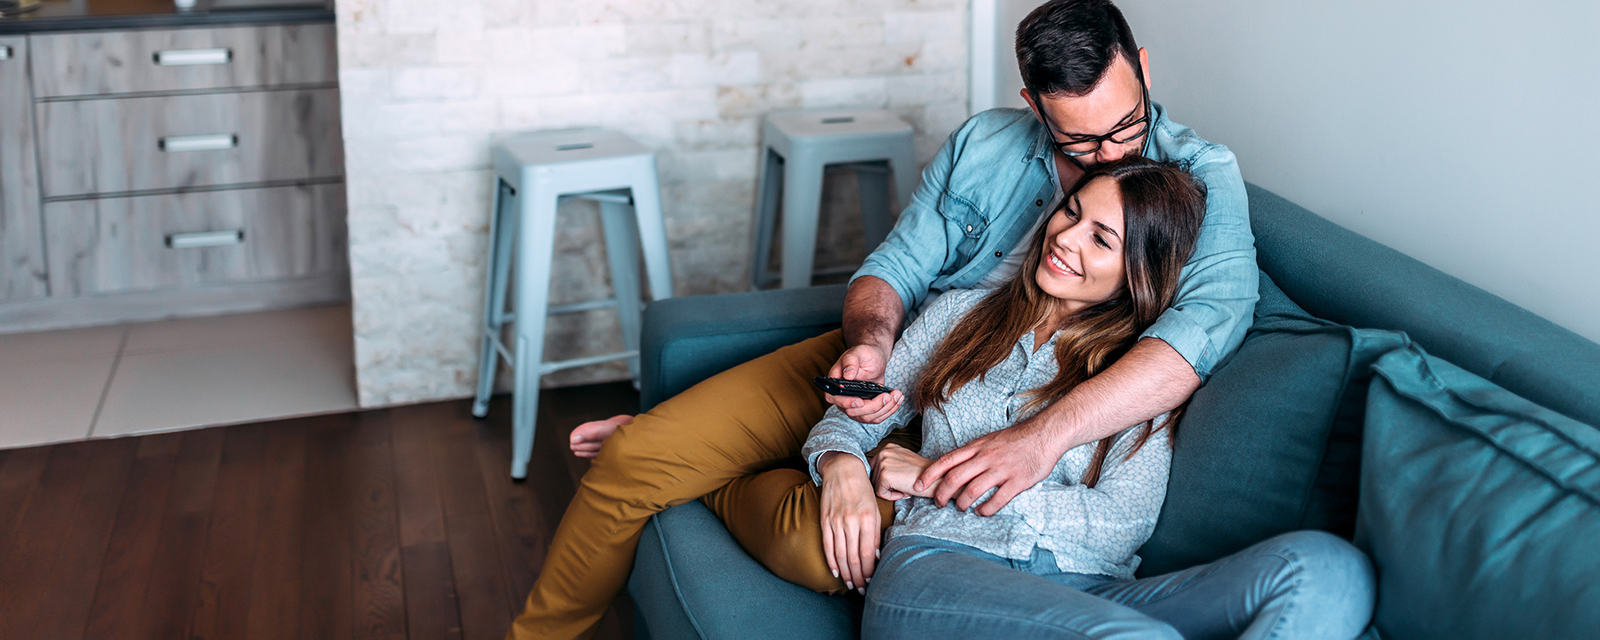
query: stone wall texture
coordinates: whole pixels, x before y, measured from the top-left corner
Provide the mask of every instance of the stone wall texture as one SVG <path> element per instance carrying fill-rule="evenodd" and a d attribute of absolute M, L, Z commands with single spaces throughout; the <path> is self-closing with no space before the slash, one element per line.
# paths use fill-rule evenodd
<path fill-rule="evenodd" d="M 747 288 L 761 116 L 775 109 L 865 107 L 892 109 L 915 127 L 920 161 L 925 162 L 967 115 L 967 6 L 960 0 L 337 0 L 341 92 L 347 168 L 356 357 L 360 403 L 368 407 L 471 395 L 475 386 L 490 203 L 489 150 L 493 141 L 512 133 L 580 125 L 618 129 L 657 151 L 676 296 L 738 291 Z M 557 304 L 610 296 L 597 212 L 592 203 L 574 202 L 561 207 L 551 301 Z M 853 176 L 846 171 L 829 174 L 818 267 L 857 263 L 864 253 L 855 216 Z M 545 359 L 549 361 L 621 349 L 613 311 L 595 311 L 550 319 Z M 626 368 L 613 363 L 546 376 L 546 386 L 626 378 Z"/>

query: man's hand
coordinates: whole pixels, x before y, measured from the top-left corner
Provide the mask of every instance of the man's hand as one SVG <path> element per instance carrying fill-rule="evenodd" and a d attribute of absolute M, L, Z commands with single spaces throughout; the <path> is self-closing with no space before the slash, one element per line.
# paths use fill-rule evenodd
<path fill-rule="evenodd" d="M 635 417 L 628 415 L 617 415 L 605 420 L 584 423 L 575 428 L 570 435 L 569 444 L 572 451 L 577 457 L 586 458 L 594 458 L 598 456 L 604 440 L 608 438 L 621 426 L 631 423 Z"/>
<path fill-rule="evenodd" d="M 977 514 L 991 517 L 1017 495 L 1049 476 L 1063 452 L 1057 450 L 1043 425 L 1036 419 L 980 437 L 938 459 L 922 472 L 913 486 L 913 492 L 932 491 L 935 502 L 942 508 L 954 498 L 957 508 L 964 511 L 991 489 L 998 488 L 995 494 L 978 507 Z"/>
<path fill-rule="evenodd" d="M 930 465 L 932 461 L 896 444 L 887 444 L 873 459 L 872 480 L 877 496 L 886 500 L 897 500 L 913 496 L 922 497 L 932 497 L 933 492 L 937 487 L 937 483 L 927 491 L 915 491 L 913 486 L 920 473 Z"/>
<path fill-rule="evenodd" d="M 881 518 L 867 470 L 855 456 L 838 452 L 829 452 L 819 461 L 818 470 L 823 479 L 821 490 L 821 527 L 825 558 L 834 576 L 843 578 L 847 587 L 864 593 L 873 571 L 878 552 Z"/>
<path fill-rule="evenodd" d="M 846 350 L 829 370 L 828 377 L 883 383 L 890 349 L 871 344 L 861 344 Z M 903 402 L 904 396 L 902 390 L 894 390 L 869 399 L 824 394 L 825 400 L 841 409 L 847 416 L 862 423 L 877 424 L 894 414 Z"/>

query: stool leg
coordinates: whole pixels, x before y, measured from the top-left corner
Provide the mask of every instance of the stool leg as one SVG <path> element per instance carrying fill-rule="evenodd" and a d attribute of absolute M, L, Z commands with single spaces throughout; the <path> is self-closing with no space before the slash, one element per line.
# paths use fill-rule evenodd
<path fill-rule="evenodd" d="M 811 283 L 817 230 L 823 183 L 824 165 L 808 153 L 792 152 L 785 162 L 782 217 L 782 258 L 781 287 L 785 289 L 809 287 Z"/>
<path fill-rule="evenodd" d="M 502 180 L 496 176 L 490 220 L 490 258 L 486 278 L 486 285 L 483 334 L 481 338 L 480 368 L 477 392 L 471 413 L 480 419 L 486 416 L 498 368 L 499 353 L 494 344 L 500 339 L 505 321 L 505 303 L 513 242 L 516 234 L 515 215 L 507 215 L 506 211 L 515 211 L 516 201 Z"/>
<path fill-rule="evenodd" d="M 750 276 L 752 290 L 758 290 L 764 287 L 771 279 L 768 269 L 772 248 L 773 236 L 783 185 L 784 160 L 775 149 L 764 148 L 765 156 L 760 175 L 757 209 L 754 222 L 753 259 Z"/>
<path fill-rule="evenodd" d="M 622 332 L 625 349 L 637 352 L 640 348 L 641 302 L 639 282 L 638 241 L 634 209 L 624 204 L 609 202 L 600 202 L 600 211 L 612 286 L 618 305 L 619 322 Z M 639 378 L 639 360 L 636 356 L 628 360 L 630 376 L 637 386 Z"/>
<path fill-rule="evenodd" d="M 871 253 L 886 239 L 891 227 L 891 209 L 888 167 L 861 166 L 856 170 L 859 186 L 862 221 L 866 252 Z"/>
<path fill-rule="evenodd" d="M 514 358 L 515 384 L 512 435 L 513 455 L 511 474 L 514 480 L 525 480 L 532 449 L 542 373 L 542 356 L 553 255 L 554 225 L 556 216 L 557 194 L 531 187 L 535 183 L 531 176 L 524 176 L 524 190 L 519 195 L 521 209 L 516 244 L 515 335 Z"/>
<path fill-rule="evenodd" d="M 651 301 L 659 301 L 672 297 L 673 289 L 667 237 L 664 224 L 655 160 L 652 155 L 647 165 L 638 169 L 631 183 L 635 214 Z"/>
<path fill-rule="evenodd" d="M 898 206 L 901 211 L 909 207 L 921 177 L 916 164 L 914 145 L 911 138 L 908 134 L 899 146 L 897 144 L 890 162 L 895 181 L 898 200 Z"/>

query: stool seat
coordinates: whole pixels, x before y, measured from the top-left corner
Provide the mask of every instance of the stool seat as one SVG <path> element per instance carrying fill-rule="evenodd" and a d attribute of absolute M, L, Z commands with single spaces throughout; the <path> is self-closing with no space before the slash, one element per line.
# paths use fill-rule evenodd
<path fill-rule="evenodd" d="M 512 478 L 525 479 L 531 454 L 541 376 L 558 370 L 625 359 L 637 384 L 641 316 L 640 253 L 652 301 L 671 297 L 672 288 L 654 152 L 624 135 L 603 129 L 587 128 L 547 131 L 511 137 L 493 146 L 494 201 L 490 227 L 490 252 L 478 388 L 472 414 L 484 418 L 501 357 L 514 369 Z M 557 207 L 573 198 L 598 202 L 614 297 L 608 299 L 553 306 L 548 303 Z M 543 361 L 545 317 L 612 307 L 617 309 L 625 350 L 555 362 Z M 509 349 L 502 341 L 503 327 L 510 322 L 515 324 L 514 339 Z"/>
<path fill-rule="evenodd" d="M 888 181 L 892 174 L 901 207 L 908 206 L 917 182 L 912 127 L 890 111 L 873 109 L 830 109 L 775 112 L 765 118 L 762 130 L 763 159 L 754 232 L 751 284 L 755 290 L 778 278 L 783 288 L 806 287 L 811 283 L 824 173 L 828 167 L 848 167 L 856 170 L 860 183 L 863 231 L 869 252 L 885 239 L 892 226 Z M 782 262 L 778 277 L 766 272 L 781 202 L 782 212 Z"/>

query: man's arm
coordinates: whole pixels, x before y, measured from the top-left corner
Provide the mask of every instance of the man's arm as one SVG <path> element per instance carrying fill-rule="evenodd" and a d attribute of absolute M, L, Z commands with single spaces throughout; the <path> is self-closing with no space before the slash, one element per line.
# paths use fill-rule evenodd
<path fill-rule="evenodd" d="M 846 350 L 829 371 L 828 376 L 854 380 L 867 380 L 882 384 L 895 340 L 905 317 L 903 302 L 889 283 L 875 276 L 858 277 L 848 288 L 843 311 L 843 334 Z M 903 396 L 903 392 L 888 393 L 869 399 L 824 394 L 825 399 L 854 420 L 875 423 L 895 413 Z"/>
<path fill-rule="evenodd" d="M 990 489 L 998 487 L 996 494 L 977 508 L 980 515 L 991 516 L 1018 494 L 1048 477 L 1056 462 L 1070 449 L 1100 439 L 1151 419 L 1177 407 L 1200 386 L 1200 379 L 1183 357 L 1160 339 L 1144 339 L 1108 369 L 1080 385 L 1035 416 L 1012 427 L 987 434 L 940 458 L 927 468 L 919 478 L 915 489 L 920 491 L 943 478 L 933 497 L 941 507 L 954 498 L 959 509 L 965 510 Z"/>

